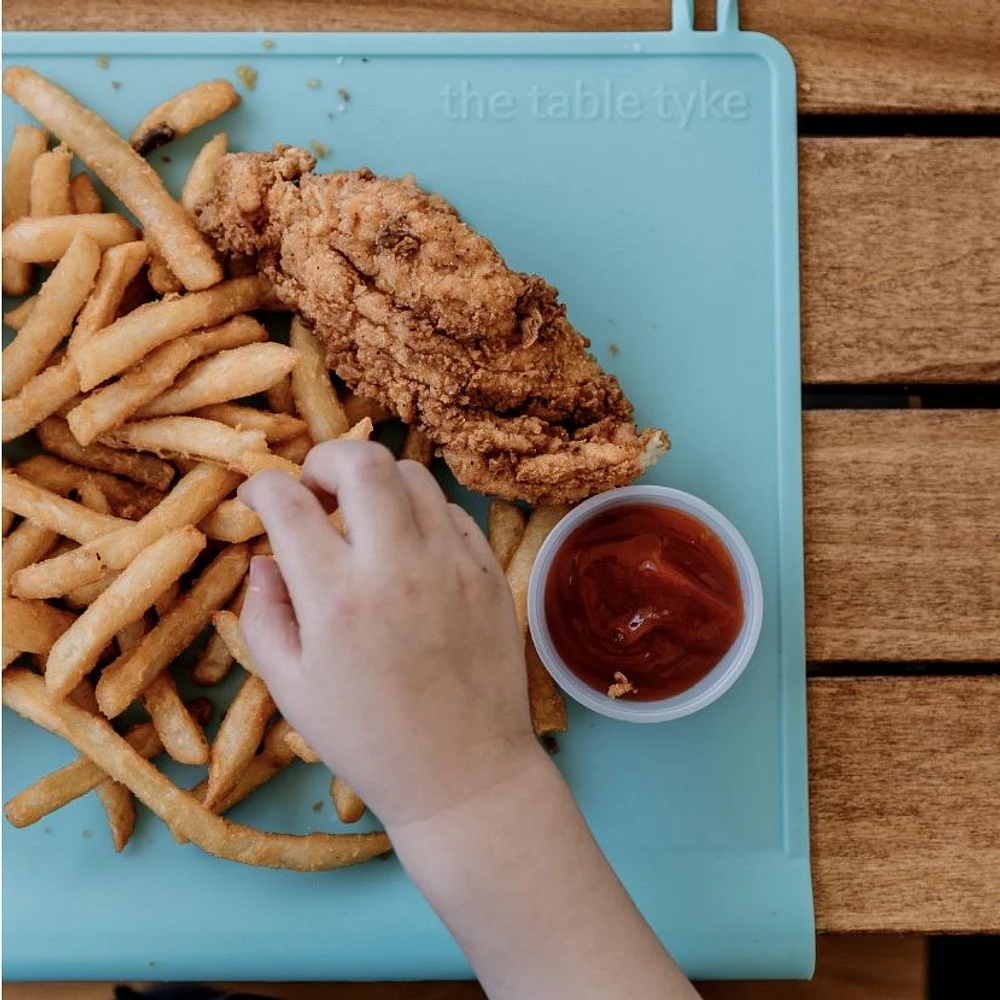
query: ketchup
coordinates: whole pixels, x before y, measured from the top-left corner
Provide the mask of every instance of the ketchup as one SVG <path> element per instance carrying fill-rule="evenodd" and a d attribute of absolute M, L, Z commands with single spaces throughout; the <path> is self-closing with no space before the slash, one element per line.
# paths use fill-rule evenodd
<path fill-rule="evenodd" d="M 657 505 L 637 503 L 605 510 L 577 528 L 557 551 L 546 581 L 545 611 L 552 642 L 568 669 L 595 689 L 631 700 L 659 700 L 686 690 L 708 674 L 730 648 L 742 626 L 744 611 L 736 566 L 720 539 L 700 521 L 682 512 Z"/>

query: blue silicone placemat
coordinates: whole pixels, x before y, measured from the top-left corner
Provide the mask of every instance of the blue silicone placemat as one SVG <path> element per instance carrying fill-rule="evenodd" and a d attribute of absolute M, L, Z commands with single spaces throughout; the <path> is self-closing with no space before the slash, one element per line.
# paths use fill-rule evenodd
<path fill-rule="evenodd" d="M 744 676 L 720 702 L 691 718 L 656 726 L 632 726 L 600 718 L 570 704 L 571 727 L 556 758 L 612 864 L 687 973 L 699 978 L 808 976 L 813 964 L 813 923 L 808 854 L 805 738 L 794 72 L 786 50 L 768 37 L 738 32 L 729 18 L 723 31 L 628 34 L 460 35 L 15 34 L 6 36 L 6 62 L 28 64 L 62 84 L 124 131 L 167 95 L 209 76 L 235 79 L 240 63 L 258 70 L 257 88 L 222 123 L 235 149 L 320 141 L 333 150 L 320 169 L 368 166 L 391 175 L 414 172 L 421 184 L 444 195 L 519 268 L 539 272 L 558 286 L 574 323 L 591 337 L 600 362 L 619 375 L 642 421 L 667 427 L 674 447 L 647 480 L 691 490 L 721 509 L 743 531 L 759 562 L 767 603 L 760 645 Z M 113 854 L 97 802 L 90 795 L 26 831 L 3 830 L 5 978 L 425 978 L 469 975 L 460 952 L 394 860 L 310 877 L 241 867 L 181 846 L 146 813 L 123 856 Z M 297 765 L 234 812 L 237 819 L 294 831 L 335 828 L 323 769 Z M 4 712 L 3 779 L 7 796 L 73 757 L 68 746 Z M 153 155 L 175 190 L 209 128 Z M 25 114 L 4 99 L 4 145 Z"/>

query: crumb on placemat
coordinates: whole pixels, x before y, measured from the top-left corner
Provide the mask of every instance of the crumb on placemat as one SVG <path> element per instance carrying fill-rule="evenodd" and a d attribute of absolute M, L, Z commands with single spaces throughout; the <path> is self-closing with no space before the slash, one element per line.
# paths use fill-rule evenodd
<path fill-rule="evenodd" d="M 246 64 L 240 64 L 236 70 L 236 74 L 247 90 L 252 91 L 255 89 L 258 78 L 258 71 L 254 68 Z"/>
<path fill-rule="evenodd" d="M 608 697 L 614 699 L 620 698 L 627 694 L 633 694 L 638 693 L 638 689 L 632 684 L 624 673 L 617 671 L 614 674 L 614 682 L 609 687 L 607 693 Z"/>
<path fill-rule="evenodd" d="M 350 97 L 348 90 L 343 87 L 337 88 L 337 93 L 343 102 L 348 102 Z"/>
<path fill-rule="evenodd" d="M 261 44 L 262 49 L 266 51 L 273 50 L 276 44 L 273 39 L 264 39 Z"/>
<path fill-rule="evenodd" d="M 612 342 L 608 347 L 609 354 L 613 357 L 617 357 L 620 352 L 620 346 L 616 343 Z"/>
<path fill-rule="evenodd" d="M 322 810 L 323 804 L 322 800 L 318 800 L 311 807 L 313 812 L 318 813 Z"/>
<path fill-rule="evenodd" d="M 321 80 L 315 77 L 307 78 L 306 85 L 311 89 L 317 89 L 321 88 L 322 84 Z"/>
<path fill-rule="evenodd" d="M 96 58 L 95 63 L 98 68 L 104 70 L 108 69 L 110 65 L 110 58 L 106 55 L 101 55 Z"/>
<path fill-rule="evenodd" d="M 111 80 L 111 87 L 115 90 L 120 90 L 122 86 L 121 81 L 115 80 Z"/>
<path fill-rule="evenodd" d="M 317 159 L 321 160 L 326 158 L 331 152 L 330 147 L 326 144 L 317 140 L 310 140 L 310 148 Z"/>

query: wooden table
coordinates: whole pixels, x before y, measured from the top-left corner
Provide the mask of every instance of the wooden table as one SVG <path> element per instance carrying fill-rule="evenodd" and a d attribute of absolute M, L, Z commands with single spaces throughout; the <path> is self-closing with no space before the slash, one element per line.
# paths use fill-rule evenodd
<path fill-rule="evenodd" d="M 1000 247 L 1000 8 L 994 0 L 838 0 L 742 0 L 743 27 L 774 34 L 790 48 L 799 69 L 801 184 L 804 424 L 812 849 L 818 929 L 823 932 L 996 933 L 1000 930 L 1000 413 Z M 668 0 L 498 0 L 458 3 L 404 0 L 6 0 L 4 28 L 115 30 L 653 30 L 669 26 Z M 697 1 L 697 27 L 713 25 L 712 3 Z M 468 997 L 472 993 L 422 990 L 397 996 Z"/>

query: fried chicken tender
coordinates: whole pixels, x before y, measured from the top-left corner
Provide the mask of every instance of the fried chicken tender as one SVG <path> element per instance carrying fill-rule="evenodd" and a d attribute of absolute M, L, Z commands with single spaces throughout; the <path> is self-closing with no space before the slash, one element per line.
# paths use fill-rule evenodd
<path fill-rule="evenodd" d="M 274 153 L 229 154 L 221 161 L 215 193 L 195 208 L 199 226 L 225 254 L 253 259 L 286 306 L 300 313 L 326 345 L 328 366 L 357 393 L 374 399 L 428 435 L 461 483 L 484 494 L 536 503 L 568 503 L 632 481 L 670 445 L 662 430 L 636 431 L 631 406 L 615 378 L 603 372 L 586 349 L 590 343 L 570 325 L 555 290 L 540 277 L 512 272 L 492 244 L 465 225 L 448 202 L 419 188 L 411 177 L 388 180 L 365 169 L 317 176 L 313 157 L 302 149 L 277 146 Z"/>

